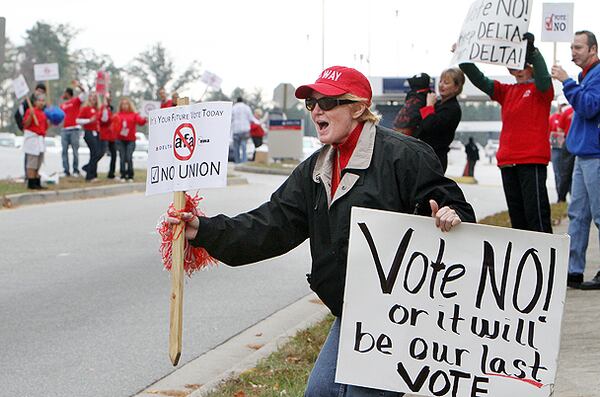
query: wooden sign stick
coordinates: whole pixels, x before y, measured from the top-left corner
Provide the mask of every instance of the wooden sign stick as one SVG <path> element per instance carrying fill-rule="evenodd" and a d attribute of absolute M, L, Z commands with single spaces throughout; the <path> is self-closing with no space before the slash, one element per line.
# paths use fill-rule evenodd
<path fill-rule="evenodd" d="M 184 257 L 185 231 L 185 223 L 182 222 L 174 228 L 173 235 L 177 237 L 173 242 L 172 249 L 171 282 L 170 311 L 169 355 L 173 366 L 177 365 L 181 356 L 182 344 L 183 301 L 183 289 L 184 269 L 183 265 Z M 174 207 L 176 211 L 181 211 L 185 206 L 185 191 L 174 192 Z M 178 99 L 177 106 L 189 105 L 189 98 L 186 97 Z"/>
<path fill-rule="evenodd" d="M 31 110 L 34 122 L 36 126 L 39 126 L 39 123 L 36 115 L 34 111 L 34 108 L 29 97 L 30 96 L 26 96 L 26 99 L 28 106 Z"/>

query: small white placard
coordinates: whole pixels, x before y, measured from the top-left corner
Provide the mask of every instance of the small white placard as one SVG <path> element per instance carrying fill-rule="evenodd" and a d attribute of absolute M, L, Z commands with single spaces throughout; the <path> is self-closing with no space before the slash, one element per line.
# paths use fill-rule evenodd
<path fill-rule="evenodd" d="M 59 68 L 58 63 L 50 63 L 46 64 L 34 64 L 34 77 L 36 81 L 41 81 L 58 80 L 60 77 L 59 72 Z"/>
<path fill-rule="evenodd" d="M 149 141 L 146 195 L 226 186 L 232 102 L 205 102 L 184 106 L 172 107 L 151 111 L 149 117 Z"/>
<path fill-rule="evenodd" d="M 574 5 L 573 3 L 543 3 L 541 37 L 541 41 L 546 42 L 571 42 L 573 39 L 573 27 Z"/>
<path fill-rule="evenodd" d="M 155 110 L 160 109 L 161 102 L 157 101 L 142 100 L 139 112 L 143 117 L 148 117 L 151 111 Z"/>
<path fill-rule="evenodd" d="M 25 79 L 23 75 L 21 73 L 16 79 L 12 80 L 13 89 L 15 93 L 16 98 L 19 99 L 29 94 L 29 88 Z"/>
<path fill-rule="evenodd" d="M 207 86 L 217 90 L 220 89 L 222 83 L 222 79 L 218 76 L 215 74 L 208 71 L 206 71 L 202 74 L 201 79 L 201 81 L 207 85 Z"/>

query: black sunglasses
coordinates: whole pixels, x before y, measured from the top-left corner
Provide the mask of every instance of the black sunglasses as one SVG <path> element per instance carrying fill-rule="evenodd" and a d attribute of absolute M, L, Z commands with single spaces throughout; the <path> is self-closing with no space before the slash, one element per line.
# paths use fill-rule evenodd
<path fill-rule="evenodd" d="M 312 111 L 318 103 L 321 110 L 327 111 L 332 109 L 340 105 L 352 103 L 357 102 L 357 101 L 346 99 L 339 99 L 331 97 L 323 97 L 318 99 L 310 97 L 305 99 L 305 105 L 307 110 Z"/>

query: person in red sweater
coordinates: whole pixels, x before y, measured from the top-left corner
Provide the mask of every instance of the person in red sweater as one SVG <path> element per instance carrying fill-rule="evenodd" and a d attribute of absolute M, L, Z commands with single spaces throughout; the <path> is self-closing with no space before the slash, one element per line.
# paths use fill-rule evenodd
<path fill-rule="evenodd" d="M 23 147 L 26 157 L 25 162 L 27 181 L 29 189 L 42 189 L 39 171 L 44 159 L 45 146 L 44 141 L 48 127 L 48 122 L 45 114 L 43 111 L 45 104 L 45 94 L 37 94 L 32 108 L 27 108 L 23 117 L 24 137 Z"/>
<path fill-rule="evenodd" d="M 115 142 L 116 136 L 112 128 L 113 108 L 111 104 L 111 99 L 109 95 L 103 97 L 103 103 L 99 112 L 99 125 L 100 151 L 102 156 L 108 152 L 110 156 L 110 161 L 109 170 L 107 176 L 108 179 L 115 179 L 115 172 L 117 151 Z"/>
<path fill-rule="evenodd" d="M 254 114 L 255 120 L 259 123 L 251 122 L 250 127 L 250 135 L 252 140 L 255 147 L 255 150 L 253 154 L 252 161 L 254 161 L 256 153 L 256 149 L 262 145 L 265 132 L 260 122 L 262 118 L 263 114 L 262 109 L 255 109 Z"/>
<path fill-rule="evenodd" d="M 557 189 L 558 191 L 558 202 L 566 202 L 566 197 L 571 191 L 572 178 L 575 160 L 575 156 L 569 152 L 566 144 L 563 144 L 561 148 L 559 163 L 560 183 Z M 564 136 L 564 140 L 566 141 L 573 116 L 574 110 L 569 104 L 563 109 L 558 122 L 558 129 Z"/>
<path fill-rule="evenodd" d="M 172 100 L 167 98 L 167 94 L 165 88 L 161 87 L 158 92 L 161 103 L 160 108 L 166 108 L 175 106 L 175 105 Z"/>
<path fill-rule="evenodd" d="M 558 194 L 558 190 L 560 185 L 560 171 L 561 165 L 560 160 L 561 154 L 561 150 L 564 145 L 564 132 L 559 130 L 559 123 L 563 109 L 565 103 L 558 102 L 556 111 L 550 115 L 548 122 L 550 140 L 551 150 L 551 161 L 554 174 L 555 184 Z"/>
<path fill-rule="evenodd" d="M 496 157 L 501 172 L 504 191 L 512 227 L 518 229 L 552 233 L 549 198 L 546 186 L 547 166 L 550 160 L 550 147 L 548 121 L 554 93 L 550 75 L 543 56 L 534 45 L 534 36 L 530 33 L 526 33 L 523 38 L 527 43 L 525 66 L 523 70 L 509 69 L 510 74 L 515 78 L 517 84 L 506 84 L 487 78 L 473 63 L 464 63 L 459 66 L 475 86 L 487 94 L 501 105 L 502 126 L 499 148 Z"/>
<path fill-rule="evenodd" d="M 98 99 L 96 93 L 93 92 L 89 94 L 88 99 L 80 110 L 78 117 L 77 122 L 83 126 L 84 134 L 84 139 L 89 149 L 90 153 L 89 163 L 82 167 L 82 168 L 86 173 L 85 181 L 92 182 L 97 179 L 97 163 L 102 156 L 99 137 L 99 108 Z"/>
<path fill-rule="evenodd" d="M 135 149 L 136 133 L 136 126 L 146 124 L 147 119 L 141 116 L 137 113 L 133 104 L 128 98 L 123 98 L 120 102 L 118 110 L 112 125 L 115 130 L 117 142 L 117 148 L 119 152 L 120 162 L 121 181 L 125 181 L 132 182 L 134 177 L 133 158 L 133 153 Z"/>
<path fill-rule="evenodd" d="M 72 83 L 74 87 L 78 87 L 80 91 L 79 95 L 75 96 L 73 88 L 67 87 L 62 96 L 63 102 L 59 107 L 64 111 L 65 115 L 61 132 L 62 158 L 63 167 L 65 176 L 71 176 L 68 155 L 68 149 L 71 145 L 73 159 L 72 168 L 74 176 L 79 176 L 79 158 L 78 153 L 81 128 L 76 122 L 82 104 L 85 99 L 85 93 L 81 84 L 74 80 Z"/>

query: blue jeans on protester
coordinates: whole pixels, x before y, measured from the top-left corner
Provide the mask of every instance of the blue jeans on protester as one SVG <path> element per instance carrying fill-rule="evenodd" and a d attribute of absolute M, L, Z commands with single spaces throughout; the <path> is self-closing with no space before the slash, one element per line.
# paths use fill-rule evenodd
<path fill-rule="evenodd" d="M 115 176 L 116 158 L 117 154 L 116 143 L 112 141 L 101 140 L 101 151 L 103 155 L 108 152 L 110 156 L 110 163 L 107 178 L 112 180 Z"/>
<path fill-rule="evenodd" d="M 73 159 L 73 174 L 79 174 L 78 154 L 80 134 L 80 128 L 76 127 L 72 127 L 70 128 L 63 128 L 61 131 L 62 159 L 63 168 L 65 175 L 70 175 L 70 171 L 68 153 L 68 146 L 70 145 L 72 149 Z"/>
<path fill-rule="evenodd" d="M 233 140 L 234 162 L 237 163 L 242 163 L 247 161 L 247 154 L 246 150 L 247 145 L 247 141 L 249 138 L 249 132 L 243 133 L 233 133 Z"/>
<path fill-rule="evenodd" d="M 304 397 L 311 397 L 400 397 L 404 395 L 403 393 L 380 390 L 357 386 L 335 383 L 335 376 L 339 341 L 340 327 L 341 319 L 337 317 L 332 326 L 326 341 L 321 350 L 309 377 Z"/>
<path fill-rule="evenodd" d="M 551 161 L 553 169 L 556 189 L 559 196 L 560 197 L 561 174 L 562 164 L 561 160 L 562 160 L 562 148 L 551 148 Z"/>
<path fill-rule="evenodd" d="M 586 263 L 586 252 L 589 239 L 590 227 L 592 220 L 600 232 L 600 158 L 584 158 L 576 156 L 572 179 L 571 196 L 571 201 L 568 208 L 569 224 L 568 233 L 571 238 L 570 243 L 569 274 L 583 274 Z"/>
<path fill-rule="evenodd" d="M 84 139 L 89 148 L 90 152 L 90 158 L 88 164 L 82 167 L 86 174 L 85 180 L 88 181 L 97 178 L 97 163 L 102 156 L 98 131 L 84 130 Z"/>
<path fill-rule="evenodd" d="M 133 162 L 133 153 L 135 149 L 135 141 L 126 141 L 118 140 L 117 143 L 117 148 L 119 153 L 120 163 L 120 175 L 121 179 L 133 179 L 134 175 Z"/>

